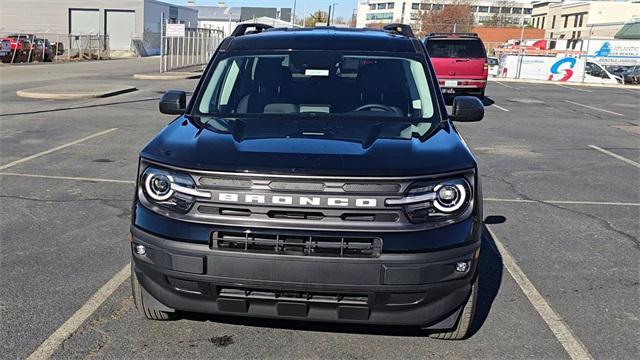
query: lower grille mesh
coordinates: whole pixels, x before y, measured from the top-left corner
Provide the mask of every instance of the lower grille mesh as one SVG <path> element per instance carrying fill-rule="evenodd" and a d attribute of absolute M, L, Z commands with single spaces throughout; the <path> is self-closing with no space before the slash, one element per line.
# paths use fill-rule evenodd
<path fill-rule="evenodd" d="M 247 232 L 216 232 L 212 234 L 211 247 L 219 250 L 278 254 L 287 255 L 328 256 L 349 257 L 379 257 L 382 247 L 382 239 L 373 237 L 350 237 L 303 235 L 290 235 Z"/>

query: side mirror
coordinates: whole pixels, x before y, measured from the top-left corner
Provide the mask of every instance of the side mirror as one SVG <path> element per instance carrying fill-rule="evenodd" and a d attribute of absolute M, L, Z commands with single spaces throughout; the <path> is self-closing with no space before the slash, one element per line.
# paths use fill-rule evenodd
<path fill-rule="evenodd" d="M 159 104 L 159 111 L 164 114 L 179 115 L 184 114 L 186 107 L 186 94 L 184 91 L 170 90 L 165 93 L 162 97 Z"/>
<path fill-rule="evenodd" d="M 482 120 L 484 116 L 484 106 L 482 102 L 477 98 L 472 96 L 459 96 L 454 98 L 450 119 L 453 121 L 464 122 L 473 122 Z"/>

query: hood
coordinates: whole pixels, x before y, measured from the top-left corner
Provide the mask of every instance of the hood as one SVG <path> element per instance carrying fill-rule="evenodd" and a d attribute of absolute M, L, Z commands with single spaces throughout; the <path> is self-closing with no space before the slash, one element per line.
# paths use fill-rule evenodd
<path fill-rule="evenodd" d="M 475 159 L 455 129 L 447 123 L 436 126 L 429 123 L 412 124 L 401 120 L 387 121 L 312 118 L 246 119 L 215 119 L 209 118 L 193 119 L 183 116 L 173 121 L 149 142 L 141 152 L 143 158 L 173 166 L 201 170 L 277 174 L 335 176 L 406 176 L 436 174 L 472 168 L 476 166 Z"/>

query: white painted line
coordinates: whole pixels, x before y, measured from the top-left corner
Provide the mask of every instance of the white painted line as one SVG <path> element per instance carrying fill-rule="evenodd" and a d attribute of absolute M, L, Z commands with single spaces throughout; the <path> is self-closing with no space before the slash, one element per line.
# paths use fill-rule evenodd
<path fill-rule="evenodd" d="M 511 111 L 509 110 L 494 103 L 495 104 L 490 105 L 497 108 L 503 111 L 507 112 Z"/>
<path fill-rule="evenodd" d="M 29 360 L 44 359 L 48 359 L 64 341 L 72 335 L 100 306 L 116 289 L 130 277 L 130 264 L 127 264 L 106 283 L 78 310 L 40 345 L 27 359 Z"/>
<path fill-rule="evenodd" d="M 604 149 L 594 145 L 587 145 L 591 148 L 598 151 L 613 157 L 638 168 L 640 168 L 640 163 L 634 161 Z"/>
<path fill-rule="evenodd" d="M 73 145 L 75 145 L 94 138 L 104 135 L 117 130 L 117 128 L 111 128 L 82 138 L 59 146 L 50 149 L 42 152 L 31 155 L 21 159 L 16 160 L 7 164 L 0 166 L 0 170 L 4 170 L 6 169 L 27 161 L 58 151 Z"/>
<path fill-rule="evenodd" d="M 513 87 L 509 85 L 507 85 L 499 81 L 493 81 L 496 83 L 502 86 L 510 89 L 519 90 L 518 88 Z"/>
<path fill-rule="evenodd" d="M 40 178 L 45 179 L 68 180 L 78 181 L 97 182 L 113 183 L 130 184 L 135 184 L 135 181 L 124 180 L 110 179 L 100 178 L 80 177 L 60 176 L 46 175 L 30 174 L 16 173 L 4 172 L 0 172 L 0 176 L 12 176 L 19 177 Z"/>
<path fill-rule="evenodd" d="M 557 86 L 573 90 L 583 92 L 594 92 L 591 90 L 583 89 L 575 88 L 577 87 L 572 87 L 556 83 Z"/>
<path fill-rule="evenodd" d="M 568 354 L 573 359 L 593 359 L 590 353 L 584 345 L 558 313 L 556 313 L 528 278 L 502 243 L 491 229 L 487 226 L 488 231 L 492 237 L 495 244 L 502 258 L 503 263 L 506 268 L 535 309 L 540 315 L 544 321 Z"/>
<path fill-rule="evenodd" d="M 624 117 L 624 115 L 619 113 L 600 108 L 594 107 L 587 105 L 575 102 L 569 100 L 565 100 L 565 102 L 575 105 L 583 107 L 594 110 L 603 112 L 618 116 Z"/>
<path fill-rule="evenodd" d="M 547 204 L 570 205 L 591 205 L 614 206 L 621 206 L 640 207 L 640 203 L 616 202 L 587 201 L 558 200 L 540 200 L 518 199 L 512 199 L 490 198 L 483 198 L 484 201 L 496 202 L 517 203 L 537 203 L 542 204 L 549 203 Z"/>

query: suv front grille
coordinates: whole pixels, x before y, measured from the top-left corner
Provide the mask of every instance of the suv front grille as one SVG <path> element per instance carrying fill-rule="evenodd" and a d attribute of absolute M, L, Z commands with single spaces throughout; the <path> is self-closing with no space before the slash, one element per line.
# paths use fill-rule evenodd
<path fill-rule="evenodd" d="M 218 250 L 289 255 L 327 256 L 340 257 L 379 257 L 382 249 L 382 239 L 375 237 L 352 237 L 305 235 L 294 235 L 255 233 L 248 231 L 244 232 L 213 232 L 210 246 Z"/>
<path fill-rule="evenodd" d="M 249 300 L 287 301 L 295 302 L 314 303 L 336 304 L 345 305 L 368 305 L 368 294 L 346 294 L 324 293 L 318 293 L 310 292 L 266 290 L 231 288 L 220 288 L 218 296 L 224 298 L 229 298 Z"/>

